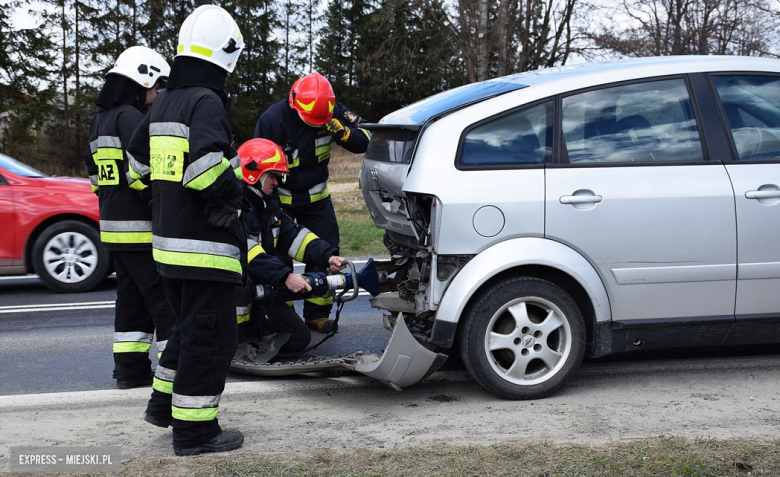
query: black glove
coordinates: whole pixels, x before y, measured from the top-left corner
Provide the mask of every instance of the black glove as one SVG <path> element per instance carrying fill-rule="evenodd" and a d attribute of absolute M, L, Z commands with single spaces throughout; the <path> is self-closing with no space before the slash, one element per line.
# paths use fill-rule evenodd
<path fill-rule="evenodd" d="M 346 127 L 337 119 L 331 118 L 325 125 L 326 129 L 337 139 L 341 142 L 346 142 L 349 138 L 351 131 L 350 129 Z"/>
<path fill-rule="evenodd" d="M 237 196 L 233 199 L 226 199 L 216 198 L 212 199 L 207 202 L 204 210 L 204 214 L 207 218 L 208 225 L 215 227 L 229 228 L 238 218 L 238 213 L 240 206 L 241 196 Z"/>

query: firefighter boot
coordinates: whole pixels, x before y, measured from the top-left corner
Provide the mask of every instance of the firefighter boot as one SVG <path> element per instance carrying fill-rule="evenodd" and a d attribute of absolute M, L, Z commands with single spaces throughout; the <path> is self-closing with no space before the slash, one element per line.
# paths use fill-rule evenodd
<path fill-rule="evenodd" d="M 328 333 L 332 331 L 337 332 L 338 330 L 338 326 L 334 320 L 330 320 L 326 317 L 322 318 L 315 319 L 309 320 L 305 320 L 306 324 L 309 329 L 313 331 L 317 331 L 321 333 Z"/>
<path fill-rule="evenodd" d="M 236 449 L 242 445 L 244 440 L 243 434 L 237 430 L 233 429 L 231 430 L 222 430 L 218 435 L 206 442 L 200 445 L 188 448 L 174 448 L 175 455 L 180 456 L 193 456 L 208 452 L 224 452 Z"/>

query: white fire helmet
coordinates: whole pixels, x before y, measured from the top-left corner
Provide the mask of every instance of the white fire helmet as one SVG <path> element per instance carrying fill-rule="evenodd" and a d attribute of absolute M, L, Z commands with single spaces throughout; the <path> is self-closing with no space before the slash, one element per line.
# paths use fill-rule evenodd
<path fill-rule="evenodd" d="M 244 47 L 244 40 L 237 24 L 228 12 L 216 5 L 202 5 L 186 18 L 180 30 L 177 51 L 177 56 L 189 56 L 211 62 L 232 73 L 238 58 Z"/>
<path fill-rule="evenodd" d="M 170 71 L 170 67 L 166 60 L 157 52 L 149 48 L 141 46 L 134 46 L 127 49 L 119 55 L 114 66 L 107 74 L 118 74 L 127 77 L 147 89 L 152 88 L 158 80 L 167 81 Z"/>

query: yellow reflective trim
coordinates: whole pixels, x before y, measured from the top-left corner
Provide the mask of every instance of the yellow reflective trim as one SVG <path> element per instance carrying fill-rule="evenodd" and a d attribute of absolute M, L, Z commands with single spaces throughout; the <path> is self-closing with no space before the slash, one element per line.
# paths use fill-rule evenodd
<path fill-rule="evenodd" d="M 203 47 L 192 45 L 190 47 L 190 51 L 193 53 L 199 54 L 207 57 L 211 57 L 214 51 Z"/>
<path fill-rule="evenodd" d="M 290 307 L 293 307 L 294 305 L 295 304 L 291 301 L 286 301 L 288 302 L 284 302 Z"/>
<path fill-rule="evenodd" d="M 315 202 L 321 200 L 328 197 L 329 195 L 329 189 L 327 188 L 322 192 L 317 194 L 313 194 L 310 196 L 311 202 Z"/>
<path fill-rule="evenodd" d="M 90 186 L 92 187 L 92 192 L 97 192 L 99 189 L 99 187 L 95 185 Z"/>
<path fill-rule="evenodd" d="M 369 140 L 371 139 L 371 135 L 369 131 L 361 128 L 357 128 L 361 131 L 366 135 Z"/>
<path fill-rule="evenodd" d="M 151 347 L 151 343 L 135 342 L 114 342 L 113 345 L 113 353 L 132 353 L 130 352 L 148 353 Z"/>
<path fill-rule="evenodd" d="M 322 162 L 330 158 L 331 148 L 331 143 L 315 148 L 315 155 L 317 158 L 318 162 Z"/>
<path fill-rule="evenodd" d="M 137 178 L 135 181 L 129 184 L 129 187 L 134 190 L 139 191 L 146 189 L 148 186 L 139 180 Z M 131 171 L 131 175 L 132 177 L 132 173 Z"/>
<path fill-rule="evenodd" d="M 237 315 L 237 323 L 240 324 L 250 321 L 250 315 L 248 314 L 244 314 L 246 315 Z"/>
<path fill-rule="evenodd" d="M 157 355 L 158 359 L 161 358 L 162 354 L 162 352 L 158 352 Z"/>
<path fill-rule="evenodd" d="M 153 380 L 153 389 L 166 394 L 172 394 L 172 389 L 173 383 L 166 381 L 160 379 L 155 376 Z"/>
<path fill-rule="evenodd" d="M 248 252 L 247 258 L 247 262 L 250 262 L 259 255 L 265 253 L 265 251 L 262 246 L 261 244 L 254 245 Z"/>
<path fill-rule="evenodd" d="M 112 148 L 98 148 L 97 152 L 92 156 L 96 160 L 104 160 L 108 159 L 115 160 L 124 160 L 124 155 L 122 149 Z"/>
<path fill-rule="evenodd" d="M 312 101 L 311 103 L 307 104 L 302 103 L 301 101 L 296 99 L 296 103 L 305 111 L 308 112 L 312 111 L 313 108 L 316 102 L 316 100 Z"/>
<path fill-rule="evenodd" d="M 319 306 L 332 305 L 333 301 L 333 297 L 315 297 L 311 298 L 308 298 L 304 301 L 306 301 Z"/>
<path fill-rule="evenodd" d="M 196 253 L 176 252 L 160 250 L 155 248 L 153 251 L 153 257 L 155 261 L 165 264 L 182 266 L 206 268 L 224 270 L 241 274 L 242 270 L 240 261 L 236 259 L 228 257 L 204 254 Z"/>
<path fill-rule="evenodd" d="M 276 149 L 275 154 L 274 156 L 261 162 L 262 164 L 269 163 L 276 163 L 280 162 L 281 158 L 281 156 L 278 149 Z"/>
<path fill-rule="evenodd" d="M 309 232 L 305 237 L 296 253 L 295 258 L 297 261 L 302 262 L 307 245 L 312 241 L 318 238 L 315 234 Z"/>
<path fill-rule="evenodd" d="M 177 53 L 182 53 L 184 50 L 184 46 L 183 44 L 179 44 L 177 48 Z"/>
<path fill-rule="evenodd" d="M 242 171 L 240 167 L 235 167 L 237 168 L 233 168 L 234 173 L 237 179 L 242 180 L 243 180 L 243 175 Z"/>
<path fill-rule="evenodd" d="M 127 244 L 136 243 L 152 243 L 152 232 L 118 232 L 100 231 L 100 237 L 102 242 L 109 243 Z"/>
<path fill-rule="evenodd" d="M 184 188 L 188 188 L 200 191 L 213 184 L 224 171 L 231 167 L 230 161 L 223 157 L 218 165 L 212 167 L 205 171 L 197 177 L 186 184 Z"/>
<path fill-rule="evenodd" d="M 150 136 L 150 149 L 171 149 L 180 150 L 184 152 L 189 152 L 189 143 L 187 139 L 173 136 Z"/>
<path fill-rule="evenodd" d="M 281 204 L 289 205 L 292 204 L 292 197 L 290 196 L 279 195 L 279 199 Z"/>
<path fill-rule="evenodd" d="M 300 158 L 298 157 L 296 157 L 292 162 L 288 163 L 288 168 L 292 168 L 297 167 L 300 165 Z"/>
<path fill-rule="evenodd" d="M 172 417 L 179 420 L 190 421 L 208 421 L 216 419 L 218 412 L 218 407 L 211 408 L 189 409 L 172 406 Z"/>

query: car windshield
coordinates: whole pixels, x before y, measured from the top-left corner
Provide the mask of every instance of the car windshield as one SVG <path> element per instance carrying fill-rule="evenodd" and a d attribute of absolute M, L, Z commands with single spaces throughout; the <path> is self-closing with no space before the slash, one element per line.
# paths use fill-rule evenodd
<path fill-rule="evenodd" d="M 0 153 L 0 167 L 5 169 L 14 174 L 25 177 L 38 178 L 48 177 L 47 175 L 36 169 L 12 158 L 4 154 Z"/>

